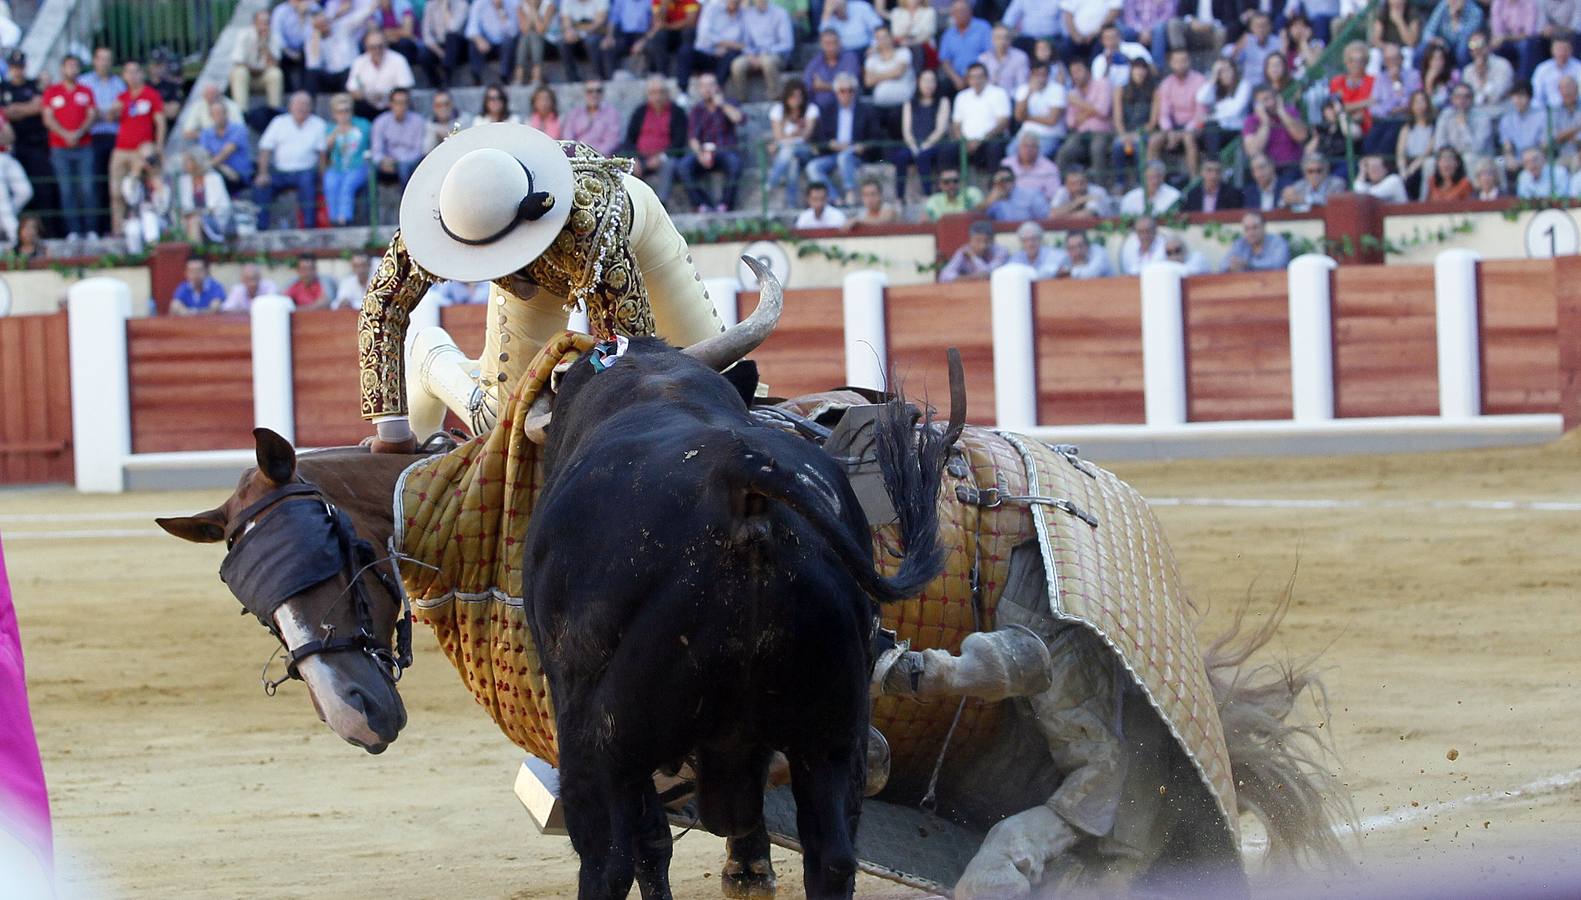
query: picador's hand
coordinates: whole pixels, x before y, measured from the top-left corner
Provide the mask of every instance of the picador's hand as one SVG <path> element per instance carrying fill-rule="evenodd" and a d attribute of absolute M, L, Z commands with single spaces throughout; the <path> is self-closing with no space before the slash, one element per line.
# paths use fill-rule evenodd
<path fill-rule="evenodd" d="M 363 439 L 362 445 L 370 448 L 371 452 L 376 453 L 401 454 L 415 454 L 417 450 L 417 442 L 414 435 L 401 440 L 389 441 L 381 439 L 376 434 Z"/>

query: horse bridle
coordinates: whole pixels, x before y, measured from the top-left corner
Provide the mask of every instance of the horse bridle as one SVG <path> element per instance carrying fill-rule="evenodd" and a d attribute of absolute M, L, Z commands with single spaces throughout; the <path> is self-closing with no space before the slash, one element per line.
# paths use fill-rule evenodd
<path fill-rule="evenodd" d="M 287 657 L 286 675 L 274 681 L 267 676 L 268 663 L 262 680 L 266 694 L 272 695 L 288 679 L 300 679 L 299 664 L 312 656 L 355 650 L 368 656 L 391 683 L 398 682 L 403 671 L 412 665 L 411 608 L 395 561 L 401 557 L 391 546 L 388 556 L 379 557 L 370 543 L 358 535 L 347 514 L 328 501 L 316 485 L 300 480 L 275 488 L 237 514 L 225 528 L 227 553 L 219 573 L 235 597 L 277 638 Z M 338 575 L 349 573 L 349 583 L 333 605 L 351 596 L 358 630 L 351 636 L 337 637 L 331 625 L 324 636 L 290 648 L 273 619 L 276 611 L 289 599 Z M 396 640 L 394 649 L 375 635 L 370 596 L 361 576 L 370 570 L 401 609 L 395 628 Z M 322 533 L 322 540 L 312 541 L 316 533 Z M 388 572 L 379 566 L 389 562 Z"/>

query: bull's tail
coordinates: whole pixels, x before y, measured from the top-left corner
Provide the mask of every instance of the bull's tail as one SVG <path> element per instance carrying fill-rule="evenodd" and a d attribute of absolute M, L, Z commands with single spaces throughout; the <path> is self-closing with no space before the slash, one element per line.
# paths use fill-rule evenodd
<path fill-rule="evenodd" d="M 1312 669 L 1316 661 L 1248 664 L 1251 657 L 1270 642 L 1288 609 L 1291 593 L 1288 587 L 1274 610 L 1257 629 L 1242 633 L 1250 598 L 1237 611 L 1230 629 L 1205 651 L 1205 663 L 1220 715 L 1241 811 L 1253 813 L 1264 825 L 1268 838 L 1267 860 L 1272 863 L 1337 870 L 1349 867 L 1350 859 L 1336 829 L 1343 824 L 1355 826 L 1356 816 L 1350 797 L 1327 767 L 1334 752 L 1323 731 L 1328 713 L 1326 692 L 1320 676 Z M 1292 724 L 1286 721 L 1303 694 L 1311 696 L 1320 716 L 1317 724 Z"/>

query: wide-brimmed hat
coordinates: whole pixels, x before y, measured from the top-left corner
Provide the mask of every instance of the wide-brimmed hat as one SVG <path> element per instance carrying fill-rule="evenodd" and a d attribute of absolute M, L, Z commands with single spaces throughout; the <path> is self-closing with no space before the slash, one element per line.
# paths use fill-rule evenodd
<path fill-rule="evenodd" d="M 412 261 L 438 278 L 469 282 L 494 280 L 519 270 L 541 256 L 560 233 L 571 210 L 574 181 L 571 165 L 561 144 L 535 128 L 518 123 L 493 123 L 473 127 L 446 138 L 423 159 L 411 176 L 402 199 L 399 224 Z"/>

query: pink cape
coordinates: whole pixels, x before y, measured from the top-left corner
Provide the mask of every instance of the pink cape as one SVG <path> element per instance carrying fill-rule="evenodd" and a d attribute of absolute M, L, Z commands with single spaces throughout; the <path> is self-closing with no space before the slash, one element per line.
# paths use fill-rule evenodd
<path fill-rule="evenodd" d="M 33 848 L 45 866 L 50 867 L 52 843 L 47 790 L 28 703 L 21 642 L 4 563 L 3 545 L 0 545 L 0 827 L 15 831 L 14 836 Z"/>

